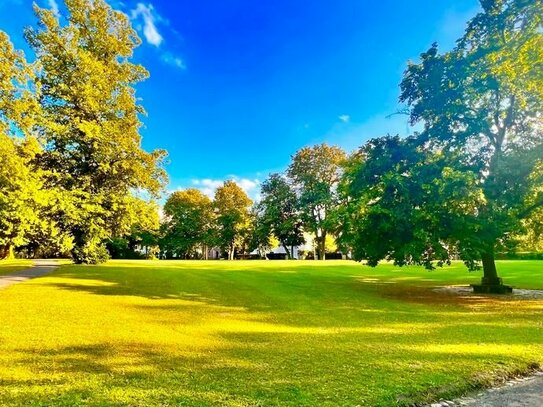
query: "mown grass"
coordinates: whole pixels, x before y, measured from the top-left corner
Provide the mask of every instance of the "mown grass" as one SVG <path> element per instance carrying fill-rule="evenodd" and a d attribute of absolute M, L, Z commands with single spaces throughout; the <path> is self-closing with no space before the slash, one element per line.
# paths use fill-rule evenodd
<path fill-rule="evenodd" d="M 373 269 L 352 262 L 177 262 L 115 261 L 102 266 L 63 266 L 51 275 L 0 290 L 0 405 L 43 406 L 56 405 L 77 406 L 381 406 L 404 405 L 444 397 L 450 397 L 543 362 L 543 300 L 521 300 L 509 297 L 485 297 L 446 295 L 431 290 L 435 285 L 464 284 L 480 280 L 480 273 L 468 273 L 460 263 L 431 273 L 419 268 L 399 269 L 389 264 Z M 543 261 L 511 261 L 498 264 L 506 281 L 518 287 L 543 289 Z"/>
<path fill-rule="evenodd" d="M 32 261 L 24 259 L 15 259 L 13 260 L 0 260 L 0 276 L 9 274 L 18 271 L 26 269 L 32 266 Z"/>

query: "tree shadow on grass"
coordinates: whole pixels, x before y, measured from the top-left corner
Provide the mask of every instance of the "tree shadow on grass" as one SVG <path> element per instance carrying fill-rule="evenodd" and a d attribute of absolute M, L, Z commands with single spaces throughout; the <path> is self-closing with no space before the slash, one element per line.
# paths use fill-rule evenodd
<path fill-rule="evenodd" d="M 321 405 L 331 401 L 333 405 L 352 405 L 363 398 L 371 405 L 387 405 L 398 400 L 422 400 L 421 395 L 429 399 L 446 394 L 457 394 L 482 383 L 485 376 L 474 371 L 466 376 L 466 366 L 484 363 L 489 365 L 510 364 L 515 360 L 503 348 L 488 356 L 482 349 L 472 352 L 445 351 L 405 344 L 400 351 L 388 347 L 389 342 L 385 339 L 380 354 L 364 355 L 365 343 L 360 339 L 341 343 L 341 349 L 331 350 L 328 344 L 312 340 L 316 334 L 283 334 L 284 339 L 270 346 L 268 334 L 222 333 L 223 338 L 231 345 L 215 353 L 182 354 L 176 350 L 134 343 L 98 344 L 62 347 L 45 351 L 33 349 L 21 349 L 14 359 L 14 365 L 28 369 L 30 374 L 23 378 L 1 380 L 0 401 L 6 405 L 149 405 L 247 405 Z M 530 361 L 515 362 L 511 369 L 520 368 Z M 469 348 L 475 344 L 463 343 L 464 347 Z"/>
<path fill-rule="evenodd" d="M 152 300 L 167 300 L 156 304 L 141 306 L 143 311 L 161 308 L 171 310 L 173 315 L 191 310 L 206 313 L 222 314 L 226 317 L 244 312 L 263 322 L 272 321 L 278 324 L 312 327 L 347 327 L 358 326 L 362 323 L 369 325 L 397 321 L 414 324 L 418 323 L 441 322 L 448 326 L 458 324 L 489 322 L 484 317 L 514 312 L 522 320 L 525 315 L 543 315 L 543 301 L 518 299 L 505 296 L 466 296 L 434 292 L 431 286 L 420 286 L 409 284 L 380 284 L 344 273 L 340 274 L 279 274 L 264 268 L 253 267 L 249 273 L 245 268 L 231 269 L 226 277 L 224 271 L 177 268 L 170 270 L 142 268 L 134 270 L 125 268 L 113 269 L 105 267 L 89 268 L 59 271 L 49 278 L 43 280 L 43 285 L 103 296 L 134 296 Z"/>

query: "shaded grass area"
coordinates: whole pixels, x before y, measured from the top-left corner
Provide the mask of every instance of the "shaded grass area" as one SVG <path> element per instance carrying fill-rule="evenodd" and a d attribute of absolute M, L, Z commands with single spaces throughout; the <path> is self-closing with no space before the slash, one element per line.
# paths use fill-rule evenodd
<path fill-rule="evenodd" d="M 13 272 L 23 270 L 32 267 L 32 261 L 24 259 L 16 259 L 14 260 L 0 260 L 0 276 L 9 274 Z"/>
<path fill-rule="evenodd" d="M 435 285 L 466 284 L 480 280 L 480 273 L 468 273 L 460 263 L 436 271 L 383 265 L 373 269 L 352 262 L 256 262 L 179 262 L 115 261 L 102 266 L 64 266 L 51 275 L 0 290 L 0 405 L 181 406 L 337 406 L 381 406 L 404 405 L 442 397 L 450 397 L 543 362 L 543 301 L 500 297 L 454 296 L 431 291 Z M 543 261 L 506 261 L 498 264 L 505 281 L 517 287 L 543 289 Z"/>

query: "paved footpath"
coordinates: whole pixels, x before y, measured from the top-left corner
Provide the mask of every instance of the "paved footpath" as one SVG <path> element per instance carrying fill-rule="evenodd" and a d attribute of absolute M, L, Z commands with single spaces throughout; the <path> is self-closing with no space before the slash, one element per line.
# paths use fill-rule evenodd
<path fill-rule="evenodd" d="M 503 386 L 481 392 L 476 395 L 459 399 L 452 401 L 442 401 L 431 404 L 431 407 L 528 407 L 543 407 L 543 372 L 539 372 L 533 376 L 514 380 L 509 382 Z"/>
<path fill-rule="evenodd" d="M 0 277 L 0 290 L 14 284 L 27 281 L 27 280 L 45 275 L 51 272 L 56 269 L 59 265 L 56 260 L 34 260 L 34 266 L 30 268 L 23 270 L 11 273 Z"/>

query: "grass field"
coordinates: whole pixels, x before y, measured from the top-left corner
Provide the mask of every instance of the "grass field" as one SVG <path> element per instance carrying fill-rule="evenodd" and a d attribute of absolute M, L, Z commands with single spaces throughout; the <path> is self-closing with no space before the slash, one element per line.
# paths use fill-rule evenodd
<path fill-rule="evenodd" d="M 51 275 L 0 290 L 0 405 L 41 406 L 59 405 L 74 406 L 390 406 L 454 396 L 543 362 L 543 300 L 522 300 L 504 297 L 456 296 L 432 292 L 433 285 L 464 284 L 480 280 L 480 273 L 468 273 L 460 263 L 431 273 L 419 268 L 399 269 L 389 264 L 373 269 L 352 262 L 256 262 L 177 262 L 115 261 L 102 266 L 63 266 Z M 543 289 L 543 261 L 505 261 L 498 264 L 505 281 L 518 287 Z"/>
<path fill-rule="evenodd" d="M 26 269 L 32 266 L 32 260 L 21 260 L 17 259 L 15 260 L 0 260 L 0 276 L 3 275 L 9 274 L 13 272 Z"/>

